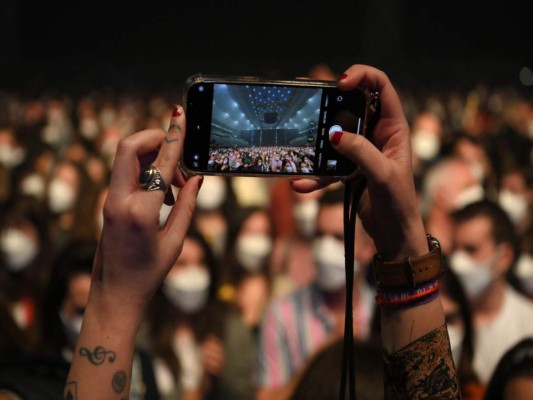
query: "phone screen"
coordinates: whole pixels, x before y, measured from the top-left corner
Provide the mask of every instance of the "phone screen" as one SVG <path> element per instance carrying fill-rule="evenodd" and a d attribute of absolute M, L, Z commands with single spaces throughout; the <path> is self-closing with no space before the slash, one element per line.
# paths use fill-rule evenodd
<path fill-rule="evenodd" d="M 187 92 L 187 131 L 184 150 L 184 166 L 193 172 L 210 174 L 288 176 L 295 175 L 334 176 L 347 176 L 354 172 L 356 165 L 336 152 L 329 143 L 330 131 L 343 130 L 358 134 L 363 133 L 366 104 L 366 95 L 362 90 L 339 91 L 332 82 L 318 84 L 304 81 L 290 84 L 239 82 L 216 82 L 201 81 L 190 85 Z"/>

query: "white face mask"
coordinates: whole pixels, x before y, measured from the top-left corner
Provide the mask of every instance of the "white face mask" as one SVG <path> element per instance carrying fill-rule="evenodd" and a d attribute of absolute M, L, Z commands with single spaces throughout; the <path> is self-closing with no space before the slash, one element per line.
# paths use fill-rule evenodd
<path fill-rule="evenodd" d="M 20 188 L 22 193 L 26 195 L 32 196 L 39 199 L 43 198 L 45 190 L 45 183 L 43 177 L 37 173 L 32 173 L 23 178 L 20 184 Z"/>
<path fill-rule="evenodd" d="M 19 165 L 24 161 L 25 157 L 25 152 L 23 148 L 11 146 L 12 145 L 0 145 L 0 164 L 2 164 L 7 168 L 12 168 Z"/>
<path fill-rule="evenodd" d="M 434 159 L 438 154 L 440 150 L 440 140 L 436 135 L 431 132 L 419 131 L 413 132 L 412 141 L 412 148 L 415 155 L 421 159 L 425 161 L 430 161 Z"/>
<path fill-rule="evenodd" d="M 201 266 L 190 265 L 185 268 L 167 276 L 164 281 L 162 290 L 170 301 L 179 309 L 186 313 L 191 314 L 196 313 L 206 305 L 208 298 L 208 293 L 210 282 L 210 277 L 208 272 L 205 267 Z"/>
<path fill-rule="evenodd" d="M 64 327 L 65 333 L 67 337 L 71 344 L 71 345 L 75 346 L 78 340 L 81 330 L 83 319 L 83 315 L 78 314 L 70 318 L 69 319 L 62 309 L 59 313 L 60 318 Z"/>
<path fill-rule="evenodd" d="M 528 207 L 529 205 L 526 196 L 513 193 L 509 190 L 503 189 L 499 194 L 498 201 L 500 205 L 507 213 L 515 225 L 524 218 L 527 213 Z"/>
<path fill-rule="evenodd" d="M 83 118 L 80 122 L 79 130 L 81 135 L 87 140 L 94 141 L 100 132 L 100 127 L 97 120 L 94 118 Z"/>
<path fill-rule="evenodd" d="M 0 247 L 6 264 L 6 268 L 12 272 L 18 272 L 24 270 L 36 257 L 39 251 L 38 243 L 21 230 L 14 228 L 9 228 L 4 231 L 0 237 Z"/>
<path fill-rule="evenodd" d="M 493 268 L 494 257 L 489 257 L 489 259 L 480 261 L 476 261 L 466 253 L 462 251 L 455 251 L 450 258 L 450 266 L 457 275 L 464 289 L 466 294 L 469 299 L 474 299 L 486 290 L 494 279 L 495 275 Z"/>
<path fill-rule="evenodd" d="M 305 237 L 309 238 L 313 236 L 315 232 L 316 226 L 316 220 L 319 208 L 319 204 L 317 200 L 308 200 L 295 203 L 293 210 L 296 226 L 299 232 L 303 234 Z"/>
<path fill-rule="evenodd" d="M 449 337 L 453 360 L 454 360 L 455 366 L 458 366 L 458 362 L 459 362 L 462 350 L 462 345 L 464 337 L 464 329 L 448 324 L 447 327 Z"/>
<path fill-rule="evenodd" d="M 343 242 L 329 235 L 324 235 L 314 240 L 312 246 L 312 254 L 316 269 L 316 280 L 317 286 L 326 291 L 334 291 L 346 285 L 344 246 Z M 356 260 L 354 260 L 354 276 L 358 272 L 360 268 Z"/>
<path fill-rule="evenodd" d="M 515 274 L 521 285 L 523 289 L 528 295 L 533 296 L 533 255 L 526 253 L 520 255 L 517 261 L 516 266 Z"/>
<path fill-rule="evenodd" d="M 76 200 L 76 194 L 72 186 L 63 180 L 59 178 L 54 178 L 50 183 L 48 190 L 48 206 L 50 210 L 54 213 L 60 213 L 71 210 L 74 205 Z"/>
<path fill-rule="evenodd" d="M 483 199 L 484 197 L 484 188 L 480 185 L 473 185 L 463 190 L 458 194 L 454 200 L 454 209 L 461 209 L 467 205 Z"/>
<path fill-rule="evenodd" d="M 265 263 L 272 249 L 272 240 L 267 234 L 248 234 L 238 237 L 236 244 L 236 257 L 240 264 L 247 270 L 251 272 L 259 270 Z"/>
<path fill-rule="evenodd" d="M 196 203 L 198 208 L 204 210 L 210 211 L 215 209 L 221 206 L 224 202 L 226 198 L 226 184 L 224 178 L 217 176 L 205 176 L 201 189 L 198 193 Z"/>
<path fill-rule="evenodd" d="M 307 173 L 311 172 L 308 170 L 310 169 L 306 167 L 302 167 L 301 170 L 302 173 Z"/>

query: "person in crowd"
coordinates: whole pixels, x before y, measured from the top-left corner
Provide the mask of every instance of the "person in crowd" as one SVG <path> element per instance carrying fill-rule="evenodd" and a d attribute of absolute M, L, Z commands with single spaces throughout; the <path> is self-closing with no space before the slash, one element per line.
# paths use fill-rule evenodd
<path fill-rule="evenodd" d="M 227 244 L 229 227 L 228 216 L 235 210 L 237 202 L 235 194 L 227 177 L 216 175 L 204 177 L 205 184 L 202 187 L 197 200 L 197 210 L 194 216 L 193 225 L 195 229 L 202 233 L 210 245 L 215 256 L 219 262 L 223 259 Z"/>
<path fill-rule="evenodd" d="M 471 310 L 469 302 L 460 280 L 453 270 L 449 266 L 449 261 L 448 257 L 444 256 L 444 261 L 445 271 L 442 278 L 441 297 L 444 312 L 450 341 L 450 345 L 459 380 L 463 400 L 482 400 L 485 387 L 480 381 L 473 367 L 474 353 L 474 341 L 475 335 Z"/>
<path fill-rule="evenodd" d="M 61 397 L 70 364 L 80 331 L 90 289 L 92 266 L 97 243 L 94 239 L 89 241 L 72 241 L 59 253 L 53 263 L 47 286 L 37 310 L 37 337 L 33 345 L 29 346 L 0 368 L 0 390 L 4 390 L 24 400 L 56 399 Z M 136 348 L 132 372 L 130 398 L 140 400 L 158 400 L 151 358 L 145 353 Z"/>
<path fill-rule="evenodd" d="M 82 240 L 95 237 L 96 226 L 93 216 L 96 205 L 99 187 L 93 183 L 84 167 L 76 162 L 65 160 L 57 160 L 50 173 L 46 188 L 46 202 L 50 217 L 50 234 L 59 250 L 70 239 Z"/>
<path fill-rule="evenodd" d="M 230 218 L 229 239 L 227 253 L 223 267 L 225 275 L 225 283 L 231 287 L 233 292 L 233 301 L 241 313 L 244 322 L 254 333 L 260 324 L 265 309 L 271 298 L 273 281 L 274 277 L 271 268 L 271 257 L 273 246 L 273 225 L 271 215 L 267 209 L 259 206 L 248 206 L 236 211 Z"/>
<path fill-rule="evenodd" d="M 337 339 L 325 345 L 307 362 L 304 368 L 297 378 L 294 388 L 289 396 L 289 400 L 311 400 L 334 399 L 339 398 L 339 392 L 341 377 L 340 371 L 344 352 L 344 343 L 342 339 Z M 354 342 L 355 364 L 355 399 L 360 400 L 384 400 L 383 370 L 381 346 L 374 342 Z"/>
<path fill-rule="evenodd" d="M 37 306 L 41 299 L 47 283 L 51 262 L 54 255 L 53 244 L 48 234 L 46 214 L 38 200 L 32 197 L 19 197 L 15 202 L 15 198 L 5 206 L 0 227 L 0 267 L 3 271 L 7 283 L 3 294 L 8 302 L 13 317 L 21 329 L 27 330 L 32 337 L 36 320 Z"/>
<path fill-rule="evenodd" d="M 506 351 L 499 361 L 488 383 L 486 393 L 483 400 L 527 400 L 533 397 L 533 337 L 526 337 L 518 342 Z"/>
<path fill-rule="evenodd" d="M 108 196 L 104 208 L 104 225 L 93 268 L 93 280 L 81 332 L 64 390 L 64 398 L 108 398 L 127 397 L 136 332 L 153 295 L 177 259 L 194 214 L 195 202 L 202 180 L 199 175 L 186 179 L 177 167 L 182 155 L 185 116 L 182 108 L 178 106 L 174 109 L 169 132 L 151 128 L 122 138 L 117 150 Z M 459 387 L 451 353 L 438 288 L 438 279 L 442 268 L 436 241 L 428 237 L 418 210 L 410 154 L 409 128 L 396 90 L 385 73 L 370 66 L 352 65 L 339 79 L 338 85 L 342 91 L 364 85 L 380 92 L 381 116 L 375 127 L 372 143 L 364 137 L 340 131 L 331 133 L 330 141 L 335 149 L 358 164 L 367 179 L 368 185 L 358 209 L 362 223 L 375 243 L 378 253 L 375 265 L 379 281 L 385 391 L 388 398 L 411 399 L 434 397 L 460 399 Z M 419 266 L 428 257 L 436 261 L 429 276 L 423 277 L 416 275 L 415 283 L 422 296 L 406 281 L 386 278 L 394 268 L 405 268 L 408 262 Z M 163 227 L 159 226 L 158 215 L 168 184 L 174 184 L 180 187 L 174 207 Z M 291 182 L 295 191 L 308 192 L 328 184 L 324 181 L 302 179 Z M 158 149 L 158 155 L 150 167 L 140 165 L 139 156 Z M 397 299 L 391 285 L 396 285 L 401 291 L 402 307 L 395 306 Z"/>
<path fill-rule="evenodd" d="M 315 352 L 327 342 L 343 335 L 346 298 L 343 213 L 344 209 L 344 188 L 340 186 L 323 192 L 319 200 L 315 237 L 312 241 L 312 256 L 316 273 L 314 281 L 305 287 L 274 299 L 266 311 L 261 325 L 257 356 L 257 373 L 258 399 L 282 398 L 290 391 L 300 370 Z M 375 307 L 374 294 L 366 282 L 366 268 L 376 250 L 362 229 L 356 231 L 353 301 L 354 337 L 360 341 L 368 341 Z"/>
<path fill-rule="evenodd" d="M 533 318 L 533 304 L 511 286 L 507 279 L 508 272 L 513 265 L 517 254 L 516 236 L 513 223 L 503 209 L 494 201 L 482 200 L 468 205 L 453 214 L 453 251 L 450 256 L 450 266 L 457 275 L 463 286 L 471 308 L 475 334 L 474 349 L 474 369 L 482 383 L 486 384 L 498 361 L 506 350 L 523 338 L 533 334 L 533 326 L 530 322 Z"/>
<path fill-rule="evenodd" d="M 450 213 L 473 201 L 479 200 L 485 197 L 485 190 L 479 177 L 470 163 L 458 157 L 448 156 L 440 159 L 428 169 L 423 181 L 420 196 L 420 210 L 425 222 L 426 229 L 438 238 L 444 253 L 449 254 L 452 246 L 452 233 L 453 223 Z"/>
<path fill-rule="evenodd" d="M 216 298 L 220 271 L 206 239 L 198 232 L 189 229 L 185 237 L 180 255 L 152 300 L 147 318 L 148 338 L 143 341 L 156 357 L 155 363 L 156 377 L 159 391 L 163 399 L 226 399 L 250 399 L 252 392 L 250 371 L 254 344 L 236 308 Z"/>

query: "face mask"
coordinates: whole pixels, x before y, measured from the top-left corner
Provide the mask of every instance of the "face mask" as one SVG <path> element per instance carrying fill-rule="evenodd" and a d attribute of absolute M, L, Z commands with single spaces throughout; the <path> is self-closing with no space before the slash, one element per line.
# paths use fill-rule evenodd
<path fill-rule="evenodd" d="M 314 240 L 312 246 L 312 254 L 316 267 L 316 282 L 319 287 L 326 291 L 334 291 L 346 285 L 345 268 L 344 243 L 328 235 L 324 235 Z M 359 265 L 355 259 L 354 268 L 354 275 L 359 271 Z"/>
<path fill-rule="evenodd" d="M 521 285 L 523 289 L 528 295 L 533 296 L 533 255 L 526 253 L 520 255 L 517 261 L 516 266 L 515 274 Z"/>
<path fill-rule="evenodd" d="M 80 121 L 80 125 L 79 130 L 81 135 L 87 140 L 92 141 L 96 139 L 100 132 L 100 128 L 96 119 L 92 118 L 85 118 Z"/>
<path fill-rule="evenodd" d="M 221 206 L 224 202 L 226 198 L 226 186 L 224 178 L 217 176 L 205 176 L 203 181 L 202 187 L 198 193 L 196 202 L 199 209 L 206 210 L 213 210 Z"/>
<path fill-rule="evenodd" d="M 65 313 L 61 310 L 59 313 L 60 318 L 64 328 L 64 331 L 71 345 L 75 346 L 78 340 L 81 330 L 83 319 L 83 315 L 78 314 L 72 317 L 73 318 L 68 318 Z"/>
<path fill-rule="evenodd" d="M 18 272 L 24 270 L 36 257 L 39 251 L 37 243 L 25 233 L 18 229 L 12 228 L 7 228 L 2 234 L 0 238 L 0 247 L 6 264 L 6 268 L 12 272 Z"/>
<path fill-rule="evenodd" d="M 500 205 L 507 213 L 515 225 L 524 218 L 527 212 L 528 208 L 528 202 L 525 196 L 513 193 L 509 190 L 502 190 L 499 194 L 498 201 Z"/>
<path fill-rule="evenodd" d="M 293 171 L 292 167 L 286 167 L 286 172 L 292 172 Z"/>
<path fill-rule="evenodd" d="M 301 170 L 303 173 L 309 173 L 309 168 L 305 167 L 302 167 Z"/>
<path fill-rule="evenodd" d="M 20 188 L 22 193 L 26 195 L 32 196 L 39 199 L 43 198 L 45 190 L 45 184 L 44 180 L 42 176 L 36 173 L 33 173 L 23 178 L 21 182 L 21 186 Z"/>
<path fill-rule="evenodd" d="M 434 159 L 438 154 L 440 150 L 440 141 L 438 137 L 430 132 L 418 131 L 413 133 L 412 140 L 412 149 L 416 156 L 425 161 L 429 161 Z"/>
<path fill-rule="evenodd" d="M 486 290 L 494 278 L 494 273 L 492 268 L 493 260 L 493 256 L 486 260 L 476 261 L 463 251 L 457 251 L 452 254 L 450 258 L 450 266 L 457 275 L 462 284 L 466 294 L 469 299 L 475 298 Z"/>
<path fill-rule="evenodd" d="M 210 277 L 208 272 L 205 267 L 192 265 L 181 270 L 166 277 L 163 286 L 163 291 L 169 300 L 179 309 L 186 313 L 191 314 L 195 313 L 204 307 L 208 299 L 208 293 L 210 282 Z"/>
<path fill-rule="evenodd" d="M 22 148 L 16 147 L 9 145 L 0 145 L 0 164 L 2 164 L 8 168 L 12 168 L 20 164 L 24 161 L 25 157 L 25 152 Z"/>
<path fill-rule="evenodd" d="M 456 366 L 457 366 L 460 359 L 461 354 L 462 350 L 462 344 L 464 337 L 464 331 L 462 328 L 456 327 L 452 325 L 447 325 L 447 327 L 453 359 Z"/>
<path fill-rule="evenodd" d="M 316 220 L 319 208 L 318 200 L 307 200 L 295 203 L 293 210 L 295 221 L 296 226 L 299 232 L 303 234 L 305 237 L 309 238 L 313 236 L 315 232 L 316 224 Z"/>
<path fill-rule="evenodd" d="M 483 199 L 484 195 L 484 188 L 480 185 L 473 185 L 461 191 L 457 196 L 454 201 L 454 205 L 455 209 L 461 209 L 467 205 Z"/>
<path fill-rule="evenodd" d="M 74 189 L 68 183 L 63 180 L 59 178 L 54 178 L 50 183 L 48 191 L 48 206 L 50 210 L 54 213 L 61 213 L 70 210 L 73 206 L 76 200 L 76 195 Z"/>
<path fill-rule="evenodd" d="M 272 249 L 272 240 L 267 234 L 248 234 L 238 238 L 236 245 L 236 257 L 240 264 L 247 270 L 251 272 L 259 270 L 265 263 Z"/>

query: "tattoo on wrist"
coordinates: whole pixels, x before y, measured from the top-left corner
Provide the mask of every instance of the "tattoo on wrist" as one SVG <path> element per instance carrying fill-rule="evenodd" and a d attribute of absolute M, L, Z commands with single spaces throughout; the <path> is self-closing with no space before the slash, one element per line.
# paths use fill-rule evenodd
<path fill-rule="evenodd" d="M 112 387 L 113 389 L 116 393 L 120 393 L 125 389 L 127 381 L 127 377 L 125 372 L 123 371 L 118 371 L 113 375 L 112 382 Z"/>
<path fill-rule="evenodd" d="M 83 357 L 87 357 L 90 363 L 94 365 L 101 365 L 106 359 L 111 363 L 115 362 L 116 357 L 116 353 L 110 350 L 105 350 L 102 346 L 97 346 L 92 352 L 87 348 L 81 347 L 79 351 L 79 355 Z"/>

